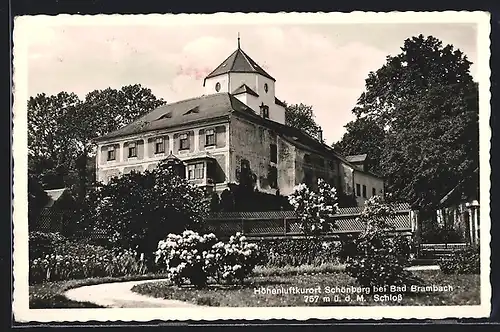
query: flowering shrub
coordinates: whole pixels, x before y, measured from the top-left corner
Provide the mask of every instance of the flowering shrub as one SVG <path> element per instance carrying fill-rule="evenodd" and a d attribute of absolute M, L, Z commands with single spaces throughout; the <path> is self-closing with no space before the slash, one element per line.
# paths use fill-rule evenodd
<path fill-rule="evenodd" d="M 350 244 L 345 244 L 350 248 L 345 251 L 347 255 L 346 266 L 346 272 L 357 280 L 360 285 L 367 286 L 377 285 L 378 286 L 403 284 L 410 275 L 404 269 L 408 264 L 410 249 L 408 239 L 391 234 L 393 228 L 388 222 L 390 218 L 395 215 L 393 209 L 378 196 L 374 196 L 367 201 L 364 209 L 359 218 L 366 226 L 365 230 Z"/>
<path fill-rule="evenodd" d="M 55 281 L 101 277 L 117 277 L 121 276 L 146 273 L 146 269 L 141 256 L 135 252 L 128 250 L 109 250 L 103 247 L 66 241 L 64 244 L 54 247 L 52 253 L 46 253 L 36 258 L 30 259 L 30 271 L 29 282 L 33 284 L 48 281 Z"/>
<path fill-rule="evenodd" d="M 306 238 L 304 239 L 291 239 L 269 240 L 263 240 L 258 243 L 259 247 L 264 255 L 264 259 L 263 265 L 280 267 L 287 266 L 316 265 L 317 266 L 327 263 L 339 263 L 340 242 L 329 240 L 318 240 L 314 238 Z"/>
<path fill-rule="evenodd" d="M 237 234 L 226 243 L 218 241 L 214 234 L 206 234 L 202 235 L 188 230 L 179 235 L 169 234 L 165 240 L 159 241 L 156 253 L 156 263 L 168 273 L 170 279 L 179 286 L 187 282 L 198 288 L 206 286 L 210 279 L 219 282 L 231 282 L 238 281 L 242 282 L 245 277 L 249 275 L 258 262 L 259 255 L 257 245 L 247 242 L 244 236 Z"/>
<path fill-rule="evenodd" d="M 439 264 L 441 271 L 446 274 L 480 274 L 480 253 L 479 246 L 471 246 L 467 248 L 456 252 L 455 252 L 451 258 L 444 258 L 440 259 Z"/>
<path fill-rule="evenodd" d="M 293 192 L 289 196 L 289 202 L 297 215 L 301 223 L 301 230 L 306 234 L 311 234 L 316 235 L 330 232 L 335 226 L 332 221 L 331 216 L 338 212 L 337 198 L 336 189 L 320 178 L 317 183 L 318 188 L 317 191 L 313 191 L 304 184 L 300 184 L 294 188 Z"/>
<path fill-rule="evenodd" d="M 228 243 L 218 242 L 211 248 L 214 252 L 216 261 L 216 280 L 230 283 L 237 282 L 242 283 L 245 277 L 249 275 L 260 260 L 261 257 L 259 253 L 257 244 L 253 243 L 248 243 L 245 236 L 238 233 L 234 236 L 231 236 Z"/>
<path fill-rule="evenodd" d="M 179 235 L 173 234 L 169 234 L 166 240 L 159 241 L 156 253 L 156 263 L 165 269 L 172 281 L 179 285 L 187 281 L 199 288 L 206 285 L 209 276 L 214 273 L 216 266 L 215 256 L 211 251 L 212 247 L 218 242 L 214 234 L 206 234 L 201 236 L 197 233 L 188 230 Z"/>

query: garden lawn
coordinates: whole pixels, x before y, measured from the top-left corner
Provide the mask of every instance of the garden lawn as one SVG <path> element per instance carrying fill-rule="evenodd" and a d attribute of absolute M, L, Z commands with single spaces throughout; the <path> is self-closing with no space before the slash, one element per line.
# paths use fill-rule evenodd
<path fill-rule="evenodd" d="M 291 274 L 285 275 L 263 275 L 250 277 L 245 285 L 239 286 L 229 286 L 213 285 L 205 289 L 198 290 L 190 287 L 181 287 L 173 286 L 167 282 L 153 282 L 133 286 L 132 291 L 145 295 L 161 298 L 185 301 L 194 303 L 198 305 L 215 306 L 241 307 L 284 306 L 316 306 L 351 305 L 355 306 L 364 305 L 399 305 L 418 306 L 441 305 L 476 305 L 480 303 L 480 275 L 446 275 L 439 271 L 417 271 L 412 274 L 422 281 L 424 286 L 452 286 L 454 291 L 444 292 L 406 293 L 395 292 L 392 300 L 382 301 L 378 300 L 372 291 L 369 295 L 364 295 L 363 300 L 351 295 L 348 302 L 342 293 L 337 299 L 333 294 L 325 294 L 325 287 L 357 286 L 355 280 L 343 272 L 313 273 L 298 275 Z M 263 288 L 269 290 L 296 287 L 300 289 L 320 288 L 322 293 L 316 293 L 306 299 L 304 294 L 256 294 L 254 290 Z"/>
<path fill-rule="evenodd" d="M 151 274 L 147 274 L 145 275 L 133 276 L 115 277 L 93 278 L 84 279 L 42 283 L 29 286 L 29 309 L 36 309 L 61 308 L 100 308 L 102 307 L 92 303 L 72 301 L 65 297 L 64 293 L 70 289 L 98 284 L 116 282 L 122 282 L 139 280 L 156 279 L 165 278 L 165 275 Z"/>

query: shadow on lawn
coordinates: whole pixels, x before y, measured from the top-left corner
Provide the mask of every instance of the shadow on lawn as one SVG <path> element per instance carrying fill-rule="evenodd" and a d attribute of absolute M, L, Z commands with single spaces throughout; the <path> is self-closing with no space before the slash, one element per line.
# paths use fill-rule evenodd
<path fill-rule="evenodd" d="M 269 280 L 262 277 L 263 280 L 246 280 L 241 284 L 228 284 L 212 283 L 207 285 L 204 289 L 212 291 L 221 290 L 235 290 L 251 288 L 266 286 L 277 285 L 283 285 L 283 284 L 287 285 L 292 284 L 290 281 L 282 280 Z M 168 286 L 182 290 L 197 290 L 196 286 L 190 285 L 185 285 L 177 286 L 170 284 Z M 167 284 L 166 281 L 162 283 Z"/>

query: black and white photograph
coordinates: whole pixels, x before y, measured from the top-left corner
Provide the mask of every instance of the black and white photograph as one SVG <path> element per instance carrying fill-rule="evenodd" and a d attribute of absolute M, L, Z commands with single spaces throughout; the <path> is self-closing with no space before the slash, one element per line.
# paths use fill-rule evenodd
<path fill-rule="evenodd" d="M 14 18 L 14 105 L 13 154 L 14 318 L 20 322 L 269 319 L 483 318 L 490 314 L 490 44 L 490 16 L 485 12 L 459 12 L 219 14 L 91 15 L 24 16 Z"/>

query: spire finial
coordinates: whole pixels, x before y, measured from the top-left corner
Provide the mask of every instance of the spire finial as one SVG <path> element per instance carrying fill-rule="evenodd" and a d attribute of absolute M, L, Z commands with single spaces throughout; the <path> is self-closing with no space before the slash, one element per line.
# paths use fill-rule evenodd
<path fill-rule="evenodd" d="M 240 49 L 240 34 L 238 31 L 238 39 L 237 37 L 238 41 L 238 49 Z"/>

